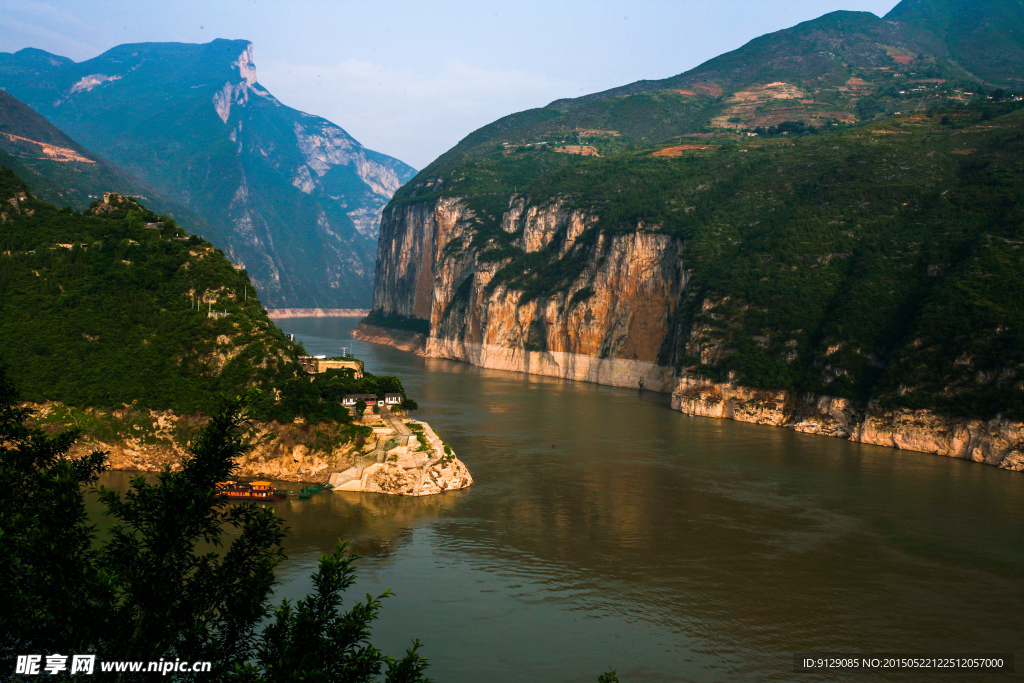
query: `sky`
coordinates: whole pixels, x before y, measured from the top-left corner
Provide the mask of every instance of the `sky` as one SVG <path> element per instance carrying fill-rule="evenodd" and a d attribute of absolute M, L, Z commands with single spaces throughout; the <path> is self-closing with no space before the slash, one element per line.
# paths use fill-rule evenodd
<path fill-rule="evenodd" d="M 59 2 L 0 0 L 0 53 L 35 47 L 82 62 L 120 44 L 140 42 L 208 42 L 218 37 L 253 41 L 258 81 L 286 105 L 331 120 L 369 148 L 398 158 L 419 170 L 474 130 L 507 114 L 641 80 L 671 77 L 755 38 L 840 9 L 885 15 L 897 0 L 629 0 L 470 0 L 175 0 L 66 0 Z"/>

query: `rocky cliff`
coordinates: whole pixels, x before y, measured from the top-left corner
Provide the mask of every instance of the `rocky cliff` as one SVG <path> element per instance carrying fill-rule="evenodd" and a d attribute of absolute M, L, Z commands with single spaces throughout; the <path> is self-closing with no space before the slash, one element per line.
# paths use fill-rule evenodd
<path fill-rule="evenodd" d="M 1021 7 L 1014 3 L 903 1 L 885 20 L 862 12 L 836 12 L 760 38 L 674 78 L 636 83 L 506 116 L 468 135 L 396 192 L 381 220 L 373 309 L 357 335 L 380 342 L 397 337 L 426 354 L 491 367 L 676 393 L 676 407 L 693 414 L 732 418 L 1017 466 L 1016 431 L 1024 417 L 1024 163 L 1024 112 L 1019 99 L 983 89 L 1019 83 Z M 948 29 L 969 16 L 968 29 Z"/>
<path fill-rule="evenodd" d="M 0 85 L 88 148 L 106 157 L 207 221 L 198 229 L 252 276 L 264 302 L 277 307 L 363 308 L 369 301 L 376 236 L 381 209 L 414 171 L 401 161 L 365 148 L 336 123 L 286 107 L 258 82 L 252 44 L 245 40 L 216 40 L 208 44 L 154 43 L 120 45 L 94 58 L 78 63 L 31 48 L 12 54 L 0 53 Z"/>
<path fill-rule="evenodd" d="M 686 414 L 703 417 L 731 419 L 743 422 L 783 427 L 806 433 L 845 438 L 851 441 L 965 459 L 1015 471 L 1024 471 L 1024 423 L 1000 418 L 989 420 L 959 418 L 926 410 L 886 409 L 872 403 L 860 408 L 848 399 L 814 395 L 796 396 L 784 391 L 759 391 L 728 383 L 712 383 L 690 377 L 679 377 L 672 393 L 672 407 Z"/>
<path fill-rule="evenodd" d="M 373 308 L 389 314 L 429 320 L 431 335 L 423 340 L 424 352 L 431 357 L 456 359 L 485 367 L 512 370 L 622 386 L 640 386 L 659 391 L 670 391 L 672 372 L 658 363 L 667 329 L 671 328 L 686 277 L 680 258 L 685 242 L 667 235 L 643 231 L 576 244 L 579 237 L 596 220 L 592 215 L 557 204 L 535 208 L 516 196 L 502 219 L 502 228 L 527 255 L 554 247 L 560 258 L 586 262 L 567 289 L 552 297 L 527 299 L 522 291 L 491 283 L 500 264 L 482 259 L 479 253 L 461 247 L 471 240 L 475 216 L 460 200 L 441 200 L 435 205 L 417 204 L 388 211 L 382 224 Z M 382 340 L 379 328 L 361 327 L 356 336 L 367 341 Z M 403 335 L 403 346 L 415 340 Z"/>
<path fill-rule="evenodd" d="M 806 433 L 844 438 L 857 442 L 961 458 L 1024 472 L 1024 423 L 1005 419 L 965 419 L 924 410 L 888 409 L 843 398 L 752 389 L 732 382 L 717 383 L 667 365 L 664 350 L 676 343 L 677 309 L 686 289 L 685 241 L 641 230 L 584 247 L 573 244 L 585 225 L 594 223 L 595 217 L 559 206 L 525 209 L 522 199 L 514 198 L 501 224 L 527 252 L 534 252 L 559 239 L 563 256 L 577 249 L 595 249 L 570 289 L 553 297 L 522 302 L 523 292 L 489 285 L 497 268 L 470 251 L 457 256 L 451 246 L 467 239 L 473 217 L 461 200 L 442 200 L 432 207 L 421 203 L 384 213 L 374 307 L 389 314 L 430 320 L 430 336 L 361 324 L 354 335 L 361 340 L 390 345 L 430 357 L 452 359 L 486 367 L 672 393 L 672 408 L 691 415 L 783 427 Z M 707 364 L 723 351 L 708 326 L 694 326 L 681 345 Z M 705 302 L 703 309 L 713 310 L 713 302 Z"/>
<path fill-rule="evenodd" d="M 998 216 L 976 217 L 973 231 L 951 223 L 944 201 L 958 194 L 962 206 L 996 206 L 1004 192 L 986 178 L 942 181 L 948 189 L 934 209 L 923 194 L 905 195 L 918 208 L 894 228 L 888 201 L 872 210 L 872 187 L 843 169 L 842 163 L 888 171 L 898 161 L 903 173 L 928 183 L 946 174 L 937 148 L 909 146 L 915 154 L 896 154 L 909 138 L 885 148 L 870 140 L 883 157 L 847 156 L 828 181 L 794 199 L 793 186 L 809 162 L 832 164 L 822 156 L 875 132 L 866 130 L 799 145 L 784 141 L 747 176 L 745 149 L 715 150 L 682 160 L 683 175 L 633 154 L 625 171 L 618 159 L 574 171 L 604 181 L 611 167 L 619 173 L 611 189 L 566 191 L 564 185 L 535 183 L 497 206 L 472 195 L 416 198 L 418 182 L 383 212 L 371 324 L 360 325 L 356 337 L 481 366 L 673 393 L 673 407 L 689 414 L 780 426 L 862 442 L 964 458 L 1010 469 L 1024 469 L 1024 429 L 1016 403 L 1022 390 L 1018 350 L 1003 336 L 1018 328 L 1023 314 L 1017 299 L 1002 300 L 1018 276 L 994 264 L 1016 262 L 1018 241 L 996 227 Z M 680 195 L 656 194 L 663 221 L 643 220 L 654 200 L 633 210 L 637 219 L 612 223 L 607 215 L 617 209 L 608 196 L 639 181 L 678 185 Z M 975 139 L 994 150 L 987 163 L 1005 170 L 1010 150 L 987 133 Z M 943 233 L 949 241 L 939 252 L 922 250 L 922 242 Z M 838 207 L 839 187 L 856 198 L 856 206 Z M 777 169 L 777 188 L 765 185 L 765 167 Z M 1009 129 L 1024 124 L 1023 117 L 1015 113 L 1003 119 Z M 715 185 L 728 185 L 730 193 L 706 198 Z M 795 219 L 770 215 L 786 204 Z M 878 244 L 891 251 L 882 261 L 877 255 Z M 907 130 L 891 120 L 884 131 Z M 690 221 L 672 230 L 670 220 Z"/>

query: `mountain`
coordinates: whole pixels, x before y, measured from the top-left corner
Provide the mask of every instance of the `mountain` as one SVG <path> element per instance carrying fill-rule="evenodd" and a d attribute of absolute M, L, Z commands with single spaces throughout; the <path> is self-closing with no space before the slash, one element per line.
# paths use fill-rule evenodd
<path fill-rule="evenodd" d="M 904 0 L 883 19 L 866 12 L 838 11 L 753 40 L 738 49 L 712 59 L 687 72 L 662 80 L 642 81 L 573 99 L 557 100 L 545 107 L 513 114 L 475 131 L 425 169 L 422 178 L 446 175 L 454 165 L 501 145 L 586 146 L 603 155 L 683 134 L 754 130 L 793 120 L 820 127 L 837 127 L 899 112 L 922 111 L 938 105 L 968 102 L 978 88 L 1017 88 L 1024 84 L 1024 4 L 1019 0 Z"/>
<path fill-rule="evenodd" d="M 1019 88 L 1024 80 L 1024 4 L 1019 0 L 978 0 L 967 2 L 960 0 L 904 0 L 885 17 L 886 21 L 898 22 L 903 25 L 920 27 L 922 33 L 927 32 L 936 37 L 933 44 L 942 55 L 956 62 L 963 68 L 985 82 L 998 86 Z"/>
<path fill-rule="evenodd" d="M 107 450 L 113 469 L 161 471 L 165 466 L 178 467 L 199 435 L 206 418 L 234 397 L 245 396 L 249 450 L 237 460 L 240 476 L 322 482 L 332 473 L 349 470 L 372 429 L 354 422 L 340 399 L 348 394 L 406 393 L 399 378 L 332 370 L 310 376 L 300 364 L 301 345 L 294 344 L 270 321 L 245 272 L 236 269 L 214 245 L 185 231 L 173 218 L 157 216 L 132 197 L 108 193 L 80 212 L 68 207 L 61 209 L 36 199 L 27 185 L 8 168 L 0 167 L 0 376 L 0 386 L 32 404 L 31 422 L 47 430 L 75 429 L 82 436 L 71 455 Z"/>
<path fill-rule="evenodd" d="M 955 44 L 924 22 L 909 23 L 858 13 L 835 13 L 762 38 L 672 79 L 631 86 L 506 117 L 470 135 L 401 188 L 383 213 L 373 311 L 358 333 L 364 338 L 418 347 L 428 356 L 457 359 L 486 366 L 674 393 L 673 405 L 692 414 L 720 415 L 971 458 L 968 433 L 1004 435 L 978 458 L 1003 463 L 1019 431 L 969 420 L 1024 420 L 1024 313 L 1018 280 L 1024 117 L 1018 100 L 980 98 L 979 61 L 966 70 Z M 932 424 L 907 437 L 896 424 Z M 934 415 L 951 417 L 936 428 Z"/>
<path fill-rule="evenodd" d="M 300 366 L 298 355 L 304 352 L 269 320 L 245 272 L 234 267 L 219 249 L 196 235 L 189 235 L 174 219 L 157 216 L 134 198 L 110 192 L 81 212 L 68 208 L 61 209 L 36 199 L 25 183 L 9 169 L 0 167 L 0 344 L 0 361 L 27 400 L 40 403 L 57 401 L 77 409 L 96 408 L 211 413 L 226 396 L 236 396 L 254 388 L 262 391 L 248 400 L 257 418 L 291 424 L 299 416 L 307 423 L 352 421 L 340 398 L 347 393 L 405 393 L 399 379 L 365 373 L 359 380 L 336 370 L 311 377 Z"/>
<path fill-rule="evenodd" d="M 205 236 L 224 249 L 231 260 L 247 269 L 267 303 L 273 306 L 342 308 L 365 306 L 369 299 L 380 211 L 400 185 L 413 175 L 413 169 L 391 157 L 365 149 L 344 130 L 326 120 L 284 106 L 257 82 L 251 42 L 238 40 L 217 40 L 203 45 L 160 43 L 121 45 L 81 64 L 33 48 L 0 55 L 0 87 L 37 111 L 71 137 L 205 218 L 210 227 Z"/>
<path fill-rule="evenodd" d="M 52 204 L 84 209 L 93 201 L 110 192 L 138 197 L 155 211 L 170 215 L 200 231 L 208 230 L 209 226 L 198 214 L 169 199 L 147 183 L 89 151 L 70 138 L 29 107 L 6 92 L 0 91 L 0 163 L 14 170 L 29 186 L 36 197 Z"/>
<path fill-rule="evenodd" d="M 188 234 L 172 219 L 162 219 L 128 196 L 108 194 L 82 212 L 57 208 L 35 198 L 23 181 L 6 168 L 0 171 L 0 292 L 0 359 L 27 399 L 38 402 L 54 400 L 74 405 L 115 407 L 134 402 L 146 408 L 191 412 L 212 410 L 220 393 L 238 393 L 250 386 L 274 387 L 297 375 L 298 366 L 292 346 L 266 316 L 245 274 L 237 270 L 210 243 Z M 217 316 L 207 315 L 216 306 Z"/>

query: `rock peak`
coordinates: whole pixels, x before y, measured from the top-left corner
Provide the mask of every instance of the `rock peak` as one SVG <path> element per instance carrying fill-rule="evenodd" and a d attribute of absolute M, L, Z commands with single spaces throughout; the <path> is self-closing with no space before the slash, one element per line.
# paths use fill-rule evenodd
<path fill-rule="evenodd" d="M 233 65 L 238 68 L 240 78 L 244 80 L 247 87 L 251 87 L 257 80 L 256 69 L 253 57 L 253 44 L 249 42 Z"/>

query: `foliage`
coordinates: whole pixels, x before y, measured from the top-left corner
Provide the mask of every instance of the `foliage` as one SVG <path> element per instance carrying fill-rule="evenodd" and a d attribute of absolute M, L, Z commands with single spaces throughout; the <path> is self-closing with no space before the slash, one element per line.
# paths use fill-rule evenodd
<path fill-rule="evenodd" d="M 818 133 L 818 129 L 812 125 L 808 126 L 804 121 L 784 121 L 778 124 L 770 126 L 766 128 L 759 126 L 755 128 L 751 131 L 760 136 L 769 137 L 773 137 L 789 135 L 813 135 Z"/>
<path fill-rule="evenodd" d="M 100 661 L 174 659 L 209 660 L 216 668 L 202 680 L 285 680 L 372 681 L 387 663 L 387 681 L 422 681 L 425 664 L 414 645 L 400 661 L 385 658 L 368 640 L 384 594 L 343 611 L 341 593 L 353 584 L 353 559 L 342 545 L 319 561 L 314 593 L 293 605 L 286 602 L 273 611 L 272 621 L 265 626 L 285 529 L 273 509 L 250 505 L 228 505 L 214 485 L 230 476 L 236 459 L 249 448 L 243 437 L 246 418 L 237 399 L 213 416 L 178 473 L 165 468 L 153 485 L 137 477 L 125 495 L 102 487 L 98 498 L 115 522 L 107 538 L 98 536 L 86 516 L 84 486 L 91 486 L 106 465 L 102 452 L 72 461 L 66 455 L 77 434 L 71 430 L 51 437 L 23 426 L 31 411 L 17 408 L 17 398 L 5 374 L 0 374 L 0 535 L 5 543 L 0 578 L 0 662 L 13 671 L 15 655 L 28 652 L 95 653 Z M 224 547 L 229 528 L 234 539 Z"/>
<path fill-rule="evenodd" d="M 294 416 L 303 416 L 310 424 L 324 421 L 351 422 L 350 412 L 341 402 L 344 396 L 352 394 L 374 394 L 382 401 L 386 393 L 396 393 L 405 396 L 405 390 L 400 378 L 388 375 L 376 375 L 366 372 L 361 379 L 355 379 L 351 371 L 343 369 L 331 370 L 311 375 L 303 373 L 283 381 L 276 386 L 279 395 L 263 392 L 254 402 L 254 413 L 262 418 L 286 422 L 291 421 Z"/>
<path fill-rule="evenodd" d="M 32 411 L 18 407 L 18 397 L 4 369 L 0 365 L 0 538 L 5 552 L 0 553 L 0 666 L 13 672 L 15 655 L 33 652 L 88 652 L 92 642 L 89 626 L 104 616 L 99 607 L 109 604 L 112 595 L 98 565 L 99 554 L 94 545 L 94 533 L 85 512 L 81 486 L 93 484 L 106 466 L 103 453 L 93 453 L 74 462 L 64 457 L 78 434 L 71 430 L 49 437 L 24 426 Z"/>
<path fill-rule="evenodd" d="M 218 393 L 236 393 L 252 385 L 268 388 L 297 373 L 294 352 L 281 332 L 269 321 L 255 297 L 243 297 L 243 289 L 251 286 L 244 271 L 236 271 L 217 249 L 199 238 L 187 238 L 172 219 L 158 217 L 131 200 L 114 196 L 110 205 L 97 205 L 85 213 L 57 209 L 29 197 L 0 224 L 0 351 L 29 401 L 59 400 L 72 405 L 114 407 L 135 401 L 140 408 L 209 412 Z M 5 200 L 24 188 L 8 169 L 0 169 L 0 194 Z M 228 312 L 221 318 L 208 317 L 207 308 Z"/>
<path fill-rule="evenodd" d="M 145 417 L 148 409 L 209 414 L 222 394 L 235 394 L 254 387 L 263 391 L 254 402 L 254 414 L 262 419 L 289 422 L 300 416 L 313 423 L 328 420 L 349 422 L 349 412 L 339 402 L 346 393 L 406 393 L 397 377 L 367 375 L 361 380 L 346 379 L 343 372 L 332 371 L 310 378 L 296 362 L 299 351 L 269 319 L 254 295 L 247 273 L 235 269 L 219 250 L 197 236 L 189 237 L 173 218 L 154 214 L 132 198 L 116 195 L 94 202 L 85 213 L 56 208 L 34 199 L 25 184 L 8 169 L 0 167 L 0 199 L 26 195 L 0 222 L 0 356 L 5 359 L 28 401 L 59 401 L 76 407 L 123 408 Z M 122 418 L 90 425 L 90 435 L 101 437 L 129 426 Z M 209 317 L 210 310 L 227 313 L 221 317 Z"/>
<path fill-rule="evenodd" d="M 484 224 L 477 218 L 471 253 L 500 253 L 500 266 L 484 291 L 489 295 L 501 288 L 518 291 L 521 304 L 540 297 L 567 306 L 581 305 L 590 294 L 591 278 L 616 238 L 640 231 L 664 234 L 680 244 L 688 281 L 657 361 L 719 381 L 730 379 L 757 389 L 810 392 L 969 416 L 1024 418 L 1024 232 L 1024 113 L 1021 102 L 985 99 L 963 107 L 948 108 L 810 135 L 744 139 L 702 138 L 681 156 L 654 155 L 665 143 L 598 158 L 581 159 L 516 186 L 527 210 L 557 204 L 563 211 L 579 210 L 597 219 L 567 250 L 564 229 L 541 251 L 526 253 L 518 245 L 521 234 L 502 231 L 500 211 Z M 473 157 L 470 167 L 488 171 L 487 184 L 512 195 L 517 154 L 496 150 Z M 472 208 L 482 181 L 460 180 L 457 168 L 443 191 L 469 193 L 465 202 Z M 532 320 L 523 348 L 543 351 L 544 320 Z M 498 190 L 479 201 L 498 207 Z"/>

